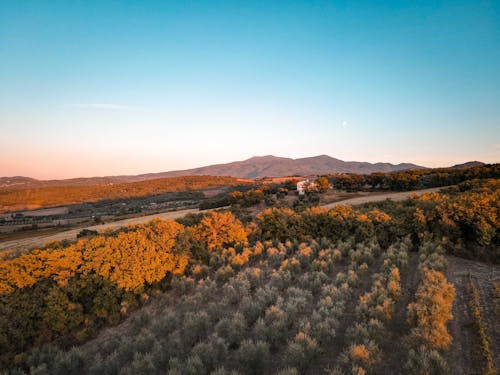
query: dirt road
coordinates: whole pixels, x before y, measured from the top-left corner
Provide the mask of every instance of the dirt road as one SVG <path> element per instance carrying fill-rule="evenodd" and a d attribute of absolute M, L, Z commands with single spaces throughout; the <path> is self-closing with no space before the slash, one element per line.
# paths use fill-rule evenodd
<path fill-rule="evenodd" d="M 35 247 L 39 247 L 51 242 L 66 240 L 74 240 L 79 232 L 85 228 L 78 228 L 53 234 L 13 240 L 7 241 L 0 243 L 0 251 L 9 249 L 14 250 L 30 249 Z M 198 213 L 199 209 L 185 209 L 187 210 L 182 210 L 138 217 L 87 227 L 84 229 L 95 230 L 101 232 L 108 229 L 114 230 L 129 225 L 146 223 L 157 217 L 167 220 L 171 220 L 182 217 L 190 213 Z"/>
<path fill-rule="evenodd" d="M 432 188 L 420 190 L 401 192 L 379 193 L 374 193 L 364 196 L 348 199 L 324 205 L 321 207 L 327 208 L 331 208 L 335 206 L 342 205 L 357 205 L 365 203 L 383 201 L 387 199 L 390 199 L 394 201 L 401 201 L 409 198 L 411 195 L 416 194 L 418 195 L 431 192 L 436 192 L 444 188 L 442 187 L 438 188 Z"/>
<path fill-rule="evenodd" d="M 76 239 L 76 235 L 84 228 L 78 228 L 48 235 L 43 235 L 27 238 L 18 239 L 6 241 L 0 243 L 0 251 L 7 250 L 28 250 L 36 247 L 40 247 L 50 242 L 66 240 L 72 240 Z M 406 200 L 411 194 L 422 194 L 428 192 L 435 192 L 441 189 L 439 188 L 428 189 L 406 192 L 376 193 L 369 194 L 365 196 L 348 199 L 324 205 L 321 207 L 329 208 L 340 205 L 354 205 L 372 202 L 383 201 L 387 199 L 391 199 L 395 201 Z M 86 229 L 101 231 L 108 229 L 116 229 L 129 225 L 146 223 L 154 218 L 158 217 L 164 219 L 175 219 L 184 216 L 189 213 L 198 213 L 199 209 L 187 209 L 177 211 L 157 214 L 121 220 L 100 225 L 86 227 Z"/>

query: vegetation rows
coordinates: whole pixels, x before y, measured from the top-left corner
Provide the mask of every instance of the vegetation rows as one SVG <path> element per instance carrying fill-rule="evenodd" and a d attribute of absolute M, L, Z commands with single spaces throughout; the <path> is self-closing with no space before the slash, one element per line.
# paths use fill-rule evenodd
<path fill-rule="evenodd" d="M 480 293 L 479 289 L 475 286 L 471 276 L 469 273 L 469 286 L 471 294 L 470 306 L 471 308 L 474 321 L 474 327 L 476 330 L 481 342 L 481 350 L 485 360 L 484 375 L 492 375 L 497 374 L 497 370 L 494 363 L 493 354 L 491 348 L 490 339 L 488 336 L 486 326 L 481 312 L 480 303 Z"/>
<path fill-rule="evenodd" d="M 296 211 L 286 208 L 268 208 L 252 220 L 239 221 L 231 212 L 214 212 L 174 222 L 157 221 L 79 240 L 74 244 L 41 249 L 0 263 L 0 347 L 2 366 L 12 373 L 54 374 L 89 373 L 251 374 L 279 372 L 283 374 L 318 373 L 348 374 L 383 373 L 388 358 L 386 337 L 401 336 L 397 345 L 404 347 L 406 371 L 410 373 L 444 373 L 447 367 L 443 354 L 451 340 L 445 324 L 450 319 L 454 290 L 445 277 L 445 252 L 496 260 L 498 239 L 498 182 L 491 179 L 474 185 L 463 184 L 442 194 L 429 194 L 404 202 L 367 205 L 358 209 L 340 206 L 330 210 L 314 207 Z M 402 276 L 414 271 L 407 268 L 409 254 L 416 249 L 419 255 L 419 286 L 414 299 L 407 308 L 406 332 L 394 332 L 393 321 L 402 291 Z M 104 327 L 125 320 L 122 324 L 90 341 Z"/>

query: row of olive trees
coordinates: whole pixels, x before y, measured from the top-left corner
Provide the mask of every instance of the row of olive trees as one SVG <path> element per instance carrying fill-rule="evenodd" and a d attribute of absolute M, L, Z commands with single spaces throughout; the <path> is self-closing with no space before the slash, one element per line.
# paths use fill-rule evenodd
<path fill-rule="evenodd" d="M 410 247 L 409 238 L 389 247 L 383 255 L 383 262 L 380 272 L 373 276 L 373 281 L 370 291 L 361 295 L 355 310 L 356 314 L 356 322 L 346 330 L 346 347 L 340 356 L 336 367 L 330 371 L 334 374 L 360 374 L 373 373 L 379 363 L 383 361 L 383 355 L 379 345 L 387 330 L 387 324 L 393 317 L 395 305 L 401 294 L 400 269 L 406 268 L 408 264 L 408 251 Z"/>
<path fill-rule="evenodd" d="M 444 273 L 447 265 L 443 249 L 435 243 L 430 241 L 425 241 L 419 249 L 419 270 L 420 282 L 415 297 L 415 301 L 408 305 L 408 322 L 411 328 L 409 336 L 409 353 L 405 368 L 411 374 L 420 374 L 424 373 L 435 374 L 445 374 L 449 371 L 446 361 L 442 356 L 451 343 L 452 338 L 447 330 L 446 323 L 453 317 L 451 312 L 455 293 L 455 288 L 447 280 Z"/>
<path fill-rule="evenodd" d="M 144 308 L 111 332 L 84 346 L 65 351 L 51 346 L 36 349 L 28 359 L 29 374 L 79 374 L 83 373 L 122 374 L 155 374 L 159 373 L 180 374 L 257 374 L 269 372 L 273 369 L 281 369 L 283 374 L 296 374 L 306 371 L 334 340 L 347 304 L 359 283 L 359 276 L 380 250 L 375 243 L 355 244 L 351 242 L 340 242 L 334 246 L 327 241 L 294 242 L 280 243 L 267 241 L 250 247 L 213 248 L 208 265 L 192 265 L 189 276 L 173 279 L 171 290 L 162 294 L 150 305 Z M 228 273 L 224 279 L 219 276 Z"/>

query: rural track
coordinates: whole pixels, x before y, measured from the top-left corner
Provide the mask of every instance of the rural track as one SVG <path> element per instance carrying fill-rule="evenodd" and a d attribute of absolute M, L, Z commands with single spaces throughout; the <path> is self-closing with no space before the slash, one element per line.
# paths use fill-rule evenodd
<path fill-rule="evenodd" d="M 100 232 L 107 230 L 115 230 L 126 226 L 147 223 L 155 218 L 159 218 L 167 220 L 173 220 L 187 215 L 191 213 L 199 213 L 200 209 L 187 209 L 183 210 L 161 213 L 120 220 L 103 224 L 77 228 L 53 234 L 19 239 L 7 241 L 0 243 L 0 251 L 7 250 L 17 250 L 28 249 L 41 246 L 53 242 L 65 240 L 74 240 L 77 238 L 77 234 L 84 229 L 93 230 Z"/>
<path fill-rule="evenodd" d="M 379 202 L 384 201 L 388 199 L 395 201 L 401 201 L 407 199 L 414 194 L 419 195 L 426 193 L 437 192 L 446 187 L 439 187 L 433 188 L 419 190 L 399 192 L 381 193 L 376 193 L 364 196 L 346 199 L 328 204 L 323 205 L 320 207 L 329 208 L 341 205 L 357 205 L 367 203 Z"/>
<path fill-rule="evenodd" d="M 157 217 L 167 220 L 173 220 L 184 216 L 190 213 L 195 213 L 204 212 L 197 209 L 186 209 L 177 211 L 161 213 L 131 218 L 103 224 L 77 228 L 53 234 L 48 234 L 0 242 L 0 251 L 11 250 L 17 251 L 20 250 L 27 250 L 38 247 L 41 247 L 49 243 L 65 240 L 75 240 L 78 233 L 84 229 L 95 230 L 99 232 L 107 230 L 115 230 L 129 225 L 142 224 L 146 223 Z M 329 208 L 341 205 L 355 205 L 372 202 L 379 202 L 388 199 L 396 201 L 404 200 L 415 194 L 420 194 L 439 191 L 442 188 L 433 188 L 420 190 L 401 192 L 377 193 L 360 197 L 351 198 L 328 204 L 323 205 L 320 207 Z"/>

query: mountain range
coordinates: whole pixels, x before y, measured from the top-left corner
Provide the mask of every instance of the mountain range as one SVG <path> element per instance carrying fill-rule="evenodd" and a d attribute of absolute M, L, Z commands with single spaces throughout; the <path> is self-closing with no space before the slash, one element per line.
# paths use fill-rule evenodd
<path fill-rule="evenodd" d="M 115 176 L 80 178 L 57 180 L 39 180 L 28 177 L 17 176 L 13 177 L 0 177 L 0 188 L 29 188 L 49 186 L 79 186 L 104 184 L 130 182 L 169 177 L 209 175 L 216 176 L 230 176 L 240 178 L 250 178 L 277 177 L 298 175 L 302 176 L 341 173 L 369 174 L 375 172 L 390 172 L 414 169 L 420 169 L 424 167 L 409 163 L 394 164 L 388 163 L 376 163 L 345 161 L 324 155 L 294 159 L 269 155 L 266 156 L 258 156 L 245 160 L 222 164 L 211 165 L 192 169 L 124 176 Z M 470 162 L 475 165 L 483 163 L 475 162 Z"/>
<path fill-rule="evenodd" d="M 230 176 L 244 178 L 279 177 L 297 175 L 304 176 L 322 174 L 346 173 L 369 174 L 375 172 L 388 172 L 419 168 L 424 168 L 415 164 L 405 163 L 395 165 L 387 163 L 347 162 L 325 155 L 295 159 L 268 155 L 266 156 L 257 156 L 246 160 L 208 166 L 186 170 L 174 171 L 154 174 L 142 175 L 149 177 L 173 177 L 189 175 L 213 175 Z"/>

